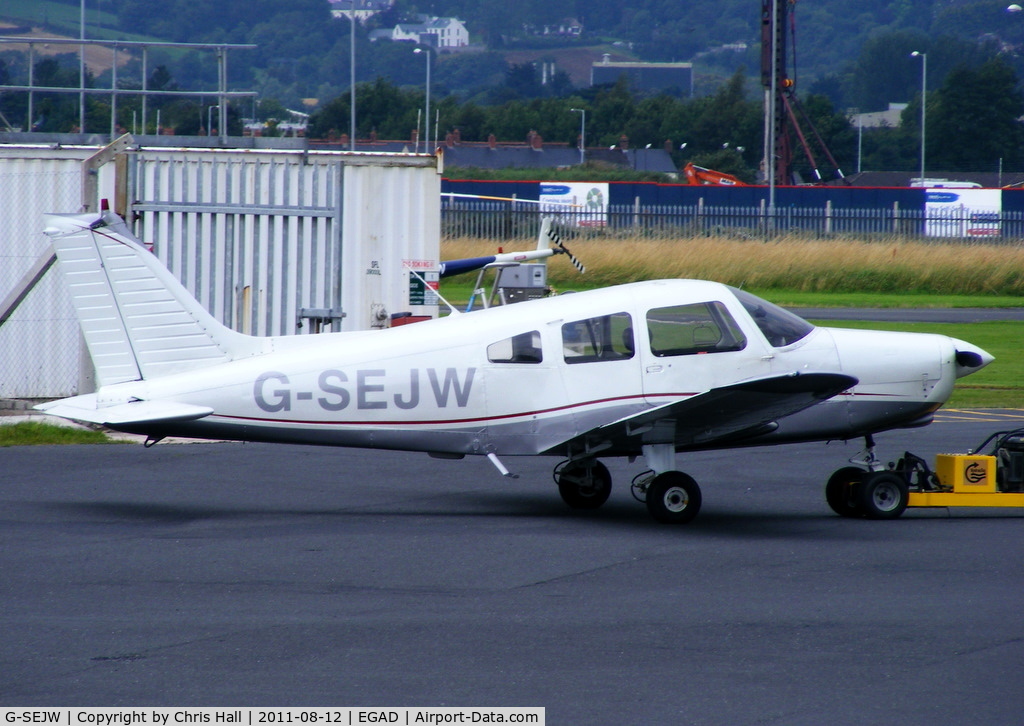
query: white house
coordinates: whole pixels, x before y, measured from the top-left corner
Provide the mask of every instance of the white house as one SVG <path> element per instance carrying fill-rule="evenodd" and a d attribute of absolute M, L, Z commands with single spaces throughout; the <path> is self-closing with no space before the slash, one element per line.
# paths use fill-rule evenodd
<path fill-rule="evenodd" d="M 439 49 L 464 47 L 469 45 L 469 33 L 462 21 L 456 18 L 424 17 L 422 23 L 405 23 L 397 25 L 390 31 L 376 31 L 371 34 L 371 40 L 382 38 L 388 38 L 393 41 L 410 41 L 424 45 L 429 45 Z"/>
<path fill-rule="evenodd" d="M 469 44 L 469 33 L 462 21 L 452 17 L 443 18 L 435 17 L 425 24 L 426 34 L 432 36 L 437 40 L 432 44 L 439 48 L 451 48 L 464 47 Z"/>

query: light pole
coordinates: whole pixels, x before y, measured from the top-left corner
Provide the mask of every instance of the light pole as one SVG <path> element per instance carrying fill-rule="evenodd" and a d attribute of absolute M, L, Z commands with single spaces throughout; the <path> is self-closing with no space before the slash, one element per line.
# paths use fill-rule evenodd
<path fill-rule="evenodd" d="M 213 109 L 220 109 L 220 105 L 212 105 L 208 107 L 207 120 L 207 136 L 212 136 L 212 113 Z"/>
<path fill-rule="evenodd" d="M 927 57 L 926 53 L 915 51 L 911 53 L 911 57 L 920 57 L 922 60 L 922 80 L 921 103 L 921 135 L 920 158 L 920 180 L 923 185 L 925 174 L 926 125 L 926 94 L 927 72 Z"/>
<path fill-rule="evenodd" d="M 356 147 L 356 70 L 355 65 L 356 59 L 355 44 L 356 40 L 355 27 L 356 20 L 355 11 L 355 4 L 353 3 L 351 8 L 350 21 L 350 151 L 355 151 Z"/>
<path fill-rule="evenodd" d="M 426 89 L 425 122 L 424 128 L 425 138 L 425 147 L 428 153 L 433 153 L 430 147 L 430 96 L 431 84 L 430 80 L 431 66 L 430 51 L 422 48 L 416 48 L 413 52 L 417 54 L 424 53 L 426 57 Z"/>
<path fill-rule="evenodd" d="M 585 162 L 585 124 L 586 110 L 578 108 L 570 108 L 570 112 L 577 112 L 581 114 L 581 125 L 579 145 L 580 157 L 580 163 L 582 166 Z"/>
<path fill-rule="evenodd" d="M 84 91 L 85 85 L 85 62 L 84 58 L 85 50 L 84 42 L 80 47 L 79 72 L 80 87 L 79 90 L 79 132 L 85 134 L 85 95 Z M 80 40 L 85 41 L 85 0 L 81 0 L 80 5 Z"/>

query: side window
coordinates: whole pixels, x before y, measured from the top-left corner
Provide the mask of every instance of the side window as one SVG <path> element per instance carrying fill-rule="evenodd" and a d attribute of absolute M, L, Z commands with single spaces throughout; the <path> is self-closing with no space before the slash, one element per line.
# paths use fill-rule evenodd
<path fill-rule="evenodd" d="M 746 345 L 745 337 L 724 305 L 718 301 L 650 309 L 646 317 L 652 353 L 656 356 L 678 356 L 743 350 Z"/>
<path fill-rule="evenodd" d="M 635 350 L 633 327 L 629 313 L 622 312 L 609 315 L 566 323 L 562 327 L 563 353 L 565 361 L 570 364 L 600 361 L 623 360 L 632 358 Z"/>
<path fill-rule="evenodd" d="M 524 333 L 493 343 L 487 347 L 487 357 L 490 362 L 501 363 L 539 363 L 543 361 L 540 332 L 536 331 Z"/>

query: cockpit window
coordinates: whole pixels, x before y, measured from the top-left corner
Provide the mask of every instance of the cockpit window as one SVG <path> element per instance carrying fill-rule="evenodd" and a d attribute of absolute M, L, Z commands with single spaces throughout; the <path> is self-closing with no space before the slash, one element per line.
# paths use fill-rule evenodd
<path fill-rule="evenodd" d="M 565 362 L 569 364 L 630 359 L 634 354 L 635 349 L 631 317 L 628 313 L 622 312 L 609 315 L 566 323 L 562 327 L 563 351 Z"/>
<path fill-rule="evenodd" d="M 647 314 L 647 324 L 652 353 L 658 357 L 702 354 L 742 350 L 746 344 L 745 337 L 723 304 L 717 301 L 712 302 L 682 305 L 652 309 Z"/>
<path fill-rule="evenodd" d="M 747 292 L 734 288 L 730 288 L 734 294 L 751 316 L 756 324 L 772 346 L 781 347 L 789 345 L 805 337 L 814 330 L 814 326 L 796 315 L 758 297 Z"/>
<path fill-rule="evenodd" d="M 543 361 L 540 332 L 532 331 L 498 341 L 489 345 L 487 349 L 488 361 L 496 363 L 539 363 Z"/>

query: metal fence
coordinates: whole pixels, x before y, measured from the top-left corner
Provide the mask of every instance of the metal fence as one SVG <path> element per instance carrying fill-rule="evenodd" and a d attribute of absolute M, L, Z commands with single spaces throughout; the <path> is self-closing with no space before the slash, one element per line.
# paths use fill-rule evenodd
<path fill-rule="evenodd" d="M 541 216 L 554 216 L 565 237 L 592 236 L 668 238 L 718 235 L 744 238 L 795 235 L 823 238 L 835 237 L 886 238 L 898 237 L 934 241 L 953 241 L 967 243 L 1018 243 L 1024 240 L 1024 213 L 979 211 L 964 207 L 941 210 L 902 209 L 896 204 L 890 207 L 865 209 L 786 206 L 770 210 L 765 206 L 655 205 L 609 205 L 603 217 L 591 211 L 553 211 L 541 205 L 519 201 L 501 202 L 483 200 L 443 199 L 442 204 L 442 239 L 475 238 L 502 240 L 535 238 Z"/>

